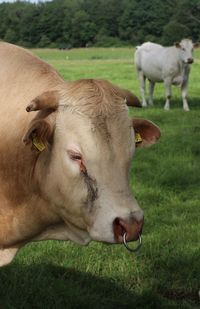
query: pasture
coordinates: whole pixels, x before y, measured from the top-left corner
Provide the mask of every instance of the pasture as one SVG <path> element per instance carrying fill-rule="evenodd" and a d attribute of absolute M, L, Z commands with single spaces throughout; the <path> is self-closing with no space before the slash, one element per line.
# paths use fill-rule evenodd
<path fill-rule="evenodd" d="M 137 254 L 133 254 L 127 251 L 123 245 L 107 245 L 93 242 L 87 247 L 82 247 L 70 242 L 51 241 L 31 244 L 22 249 L 11 265 L 0 269 L 0 309 L 33 308 L 138 308 L 144 309 L 169 308 L 194 309 L 200 307 L 200 217 L 199 213 L 200 205 L 200 58 L 200 50 L 196 50 L 189 83 L 189 100 L 190 112 L 183 112 L 179 88 L 173 87 L 173 98 L 170 112 L 164 111 L 164 89 L 162 84 L 156 85 L 154 97 L 155 106 L 151 108 L 130 110 L 130 115 L 147 118 L 155 122 L 160 128 L 162 133 L 161 140 L 155 145 L 148 149 L 137 150 L 132 165 L 130 177 L 131 188 L 145 213 L 145 222 L 143 234 L 143 246 Z M 33 50 L 33 52 L 56 68 L 65 79 L 72 80 L 83 78 L 100 78 L 107 79 L 120 86 L 129 89 L 139 96 L 139 85 L 133 63 L 133 48 L 91 49 L 93 48 L 66 51 L 50 50 Z"/>

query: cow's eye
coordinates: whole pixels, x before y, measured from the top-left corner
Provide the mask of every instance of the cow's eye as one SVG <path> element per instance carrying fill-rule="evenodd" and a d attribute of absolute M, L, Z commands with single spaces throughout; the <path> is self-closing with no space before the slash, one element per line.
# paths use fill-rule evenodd
<path fill-rule="evenodd" d="M 67 152 L 71 160 L 76 162 L 76 164 L 77 162 L 80 168 L 80 171 L 85 174 L 87 174 L 87 170 L 83 162 L 83 159 L 81 154 L 72 150 L 68 150 Z"/>
<path fill-rule="evenodd" d="M 81 154 L 70 150 L 67 151 L 71 160 L 76 161 L 81 161 L 82 159 L 82 158 Z"/>
<path fill-rule="evenodd" d="M 71 156 L 71 159 L 74 160 L 81 160 L 82 158 L 79 154 L 75 154 Z"/>

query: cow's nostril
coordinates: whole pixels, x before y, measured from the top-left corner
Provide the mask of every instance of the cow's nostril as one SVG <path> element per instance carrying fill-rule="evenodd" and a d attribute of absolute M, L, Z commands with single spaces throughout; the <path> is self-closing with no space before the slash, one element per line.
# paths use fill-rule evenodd
<path fill-rule="evenodd" d="M 143 225 L 144 221 L 143 214 L 140 218 L 140 220 L 136 220 L 136 216 L 132 216 L 128 219 L 124 219 L 117 217 L 113 222 L 113 229 L 115 240 L 118 242 L 122 242 L 124 234 L 126 233 L 127 236 L 126 237 L 127 241 L 137 240 L 139 236 L 142 232 Z"/>
<path fill-rule="evenodd" d="M 121 241 L 123 236 L 126 231 L 126 230 L 122 223 L 121 224 L 121 219 L 117 217 L 113 222 L 113 227 L 115 239 L 118 241 Z"/>

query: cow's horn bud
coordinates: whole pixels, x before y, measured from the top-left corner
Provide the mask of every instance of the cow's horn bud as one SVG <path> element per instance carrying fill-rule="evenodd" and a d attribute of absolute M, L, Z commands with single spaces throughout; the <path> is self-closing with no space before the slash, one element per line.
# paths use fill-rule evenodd
<path fill-rule="evenodd" d="M 26 111 L 29 112 L 39 110 L 50 109 L 54 109 L 55 111 L 58 107 L 59 103 L 59 95 L 58 91 L 47 91 L 33 99 L 30 103 L 26 108 Z"/>

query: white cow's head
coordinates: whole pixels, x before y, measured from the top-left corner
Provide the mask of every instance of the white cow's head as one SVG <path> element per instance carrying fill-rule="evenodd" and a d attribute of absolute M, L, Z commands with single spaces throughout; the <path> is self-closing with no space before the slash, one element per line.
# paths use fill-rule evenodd
<path fill-rule="evenodd" d="M 127 232 L 127 240 L 136 240 L 141 232 L 143 224 L 143 212 L 140 208 L 129 187 L 129 175 L 130 167 L 136 146 L 141 147 L 155 143 L 160 138 L 160 130 L 152 122 L 142 119 L 129 119 L 127 105 L 139 106 L 139 100 L 130 92 L 119 88 L 104 80 L 80 80 L 69 84 L 59 92 L 55 91 L 45 93 L 33 100 L 26 111 L 40 110 L 31 125 L 24 139 L 26 143 L 33 140 L 33 136 L 43 144 L 49 145 L 39 156 L 36 172 L 41 193 L 49 202 L 52 208 L 66 224 L 70 223 L 79 230 L 87 231 L 91 239 L 107 242 L 122 242 L 122 235 Z M 135 135 L 140 140 L 135 143 Z"/>
<path fill-rule="evenodd" d="M 192 40 L 188 39 L 182 39 L 179 43 L 175 43 L 175 45 L 179 50 L 180 56 L 183 63 L 188 64 L 192 64 L 194 60 L 193 59 L 193 49 L 199 45 L 197 44 L 193 44 Z"/>

